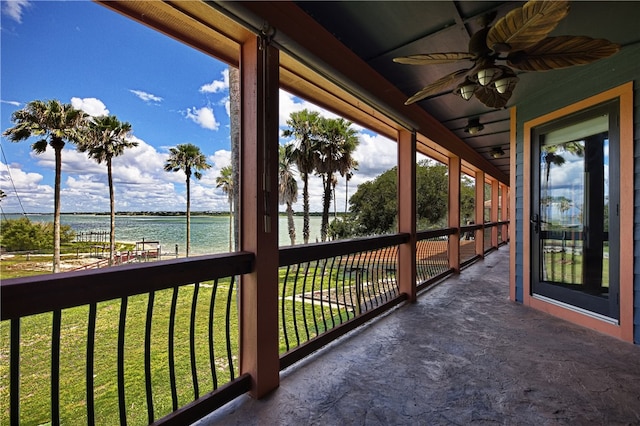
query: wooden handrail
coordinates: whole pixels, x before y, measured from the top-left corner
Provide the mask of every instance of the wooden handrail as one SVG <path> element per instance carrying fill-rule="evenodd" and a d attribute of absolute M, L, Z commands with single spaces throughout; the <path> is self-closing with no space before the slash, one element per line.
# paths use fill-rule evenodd
<path fill-rule="evenodd" d="M 282 247 L 279 251 L 279 266 L 284 266 L 307 262 L 314 260 L 333 257 L 347 254 L 368 251 L 405 243 L 409 241 L 409 233 L 397 233 L 399 234 L 386 235 L 375 237 L 360 238 L 297 246 Z"/>
<path fill-rule="evenodd" d="M 4 280 L 0 283 L 1 299 L 1 320 L 15 319 L 24 316 L 89 304 L 133 295 L 146 293 L 187 284 L 248 273 L 253 270 L 254 254 L 247 252 L 237 252 L 230 254 L 222 254 L 176 259 L 141 265 L 126 265 L 104 269 L 62 273 L 50 275 L 36 276 Z"/>

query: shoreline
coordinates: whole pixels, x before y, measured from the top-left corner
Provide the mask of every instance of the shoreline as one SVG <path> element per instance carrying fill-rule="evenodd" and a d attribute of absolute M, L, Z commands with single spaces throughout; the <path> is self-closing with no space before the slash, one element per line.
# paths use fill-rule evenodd
<path fill-rule="evenodd" d="M 182 216 L 186 217 L 186 212 L 174 211 L 161 211 L 157 212 L 143 211 L 121 211 L 114 214 L 117 216 L 152 216 L 165 217 Z M 198 211 L 189 213 L 192 216 L 208 216 L 213 217 L 218 216 L 229 217 L 229 211 Z M 110 216 L 110 212 L 62 212 L 60 216 Z M 19 212 L 5 212 L 4 215 L 17 216 L 52 216 L 54 212 L 28 212 L 24 214 Z M 316 216 L 321 217 L 323 212 L 311 212 L 308 214 L 312 217 Z M 294 217 L 302 217 L 304 216 L 302 212 L 294 212 Z M 287 212 L 279 212 L 279 216 L 287 216 Z M 337 216 L 344 216 L 345 212 L 338 212 Z M 332 211 L 329 216 L 333 216 Z"/>

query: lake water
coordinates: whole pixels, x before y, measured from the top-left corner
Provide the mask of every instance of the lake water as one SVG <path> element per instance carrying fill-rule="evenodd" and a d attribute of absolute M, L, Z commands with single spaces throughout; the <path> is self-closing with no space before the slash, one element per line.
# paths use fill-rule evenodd
<path fill-rule="evenodd" d="M 186 246 L 186 216 L 116 215 L 116 240 L 123 242 L 160 241 L 163 253 L 175 254 L 175 246 L 178 245 L 179 255 L 184 257 Z M 195 216 L 191 215 L 191 255 L 198 255 L 229 252 L 229 217 L 224 215 L 218 216 Z M 70 226 L 77 233 L 106 232 L 108 243 L 109 221 L 109 215 L 72 214 L 62 214 L 61 219 L 61 224 Z M 281 246 L 291 245 L 287 226 L 287 217 L 280 215 L 279 220 L 279 242 Z M 310 242 L 320 241 L 321 216 L 310 216 Z M 295 216 L 294 220 L 296 231 L 296 244 L 302 244 L 302 235 L 303 217 Z M 53 214 L 28 214 L 29 219 L 33 221 L 53 222 Z M 20 218 L 21 214 L 5 214 L 2 218 L 13 219 Z"/>

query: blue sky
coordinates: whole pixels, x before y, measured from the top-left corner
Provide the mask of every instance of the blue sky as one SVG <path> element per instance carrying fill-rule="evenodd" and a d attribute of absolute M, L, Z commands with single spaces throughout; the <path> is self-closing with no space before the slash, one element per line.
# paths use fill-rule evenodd
<path fill-rule="evenodd" d="M 0 130 L 12 127 L 11 114 L 31 100 L 57 99 L 81 109 L 92 115 L 113 114 L 132 125 L 133 137 L 140 145 L 113 161 L 117 211 L 143 211 L 184 210 L 186 201 L 184 174 L 163 172 L 162 167 L 168 156 L 168 149 L 182 143 L 192 143 L 200 147 L 212 166 L 200 181 L 192 182 L 192 210 L 228 211 L 227 197 L 214 185 L 220 169 L 230 163 L 227 65 L 90 1 L 55 1 L 1 0 Z M 53 208 L 53 151 L 35 156 L 30 147 L 35 139 L 14 144 L 3 137 L 0 161 L 0 187 L 7 195 L 0 205 L 4 212 L 51 212 Z M 106 167 L 91 160 L 68 144 L 62 155 L 63 168 L 61 206 L 63 212 L 109 210 Z M 359 132 L 360 146 L 355 156 L 361 165 L 349 185 L 349 194 L 361 183 L 396 165 L 396 143 L 354 125 Z M 320 111 L 326 116 L 334 116 L 281 90 L 280 101 L 280 124 L 283 129 L 290 112 L 306 108 Z M 310 192 L 312 210 L 321 210 L 320 178 L 313 178 Z M 344 181 L 337 186 L 338 210 L 344 207 Z M 301 210 L 301 196 L 294 210 Z"/>

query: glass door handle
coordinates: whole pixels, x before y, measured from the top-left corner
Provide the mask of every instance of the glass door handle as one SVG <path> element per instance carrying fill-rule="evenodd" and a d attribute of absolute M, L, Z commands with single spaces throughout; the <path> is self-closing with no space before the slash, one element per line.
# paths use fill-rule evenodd
<path fill-rule="evenodd" d="M 539 215 L 537 214 L 535 214 L 531 217 L 530 222 L 530 223 L 534 225 L 533 228 L 535 233 L 538 233 L 540 229 L 540 222 Z"/>

